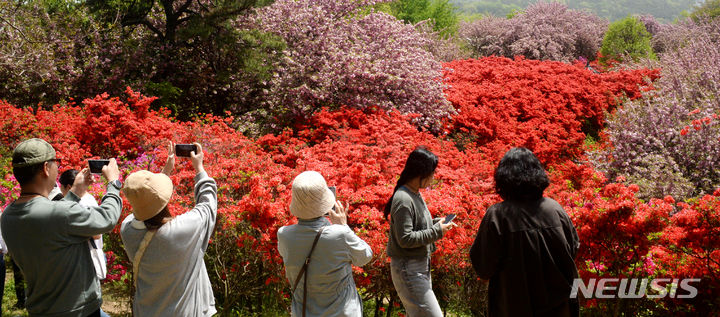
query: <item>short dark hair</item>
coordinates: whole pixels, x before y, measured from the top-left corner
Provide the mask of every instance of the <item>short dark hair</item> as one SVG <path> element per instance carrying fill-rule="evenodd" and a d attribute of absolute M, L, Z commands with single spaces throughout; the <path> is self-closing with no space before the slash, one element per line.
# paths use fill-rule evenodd
<path fill-rule="evenodd" d="M 59 182 L 61 186 L 72 186 L 79 171 L 75 169 L 70 169 L 65 171 L 61 174 L 59 178 Z"/>
<path fill-rule="evenodd" d="M 44 168 L 46 161 L 41 163 L 22 167 L 13 167 L 13 172 L 14 176 L 20 185 L 23 186 L 33 181 L 33 180 L 40 172 Z"/>
<path fill-rule="evenodd" d="M 510 150 L 503 156 L 494 174 L 495 186 L 495 190 L 504 200 L 519 201 L 536 200 L 542 198 L 543 192 L 549 185 L 549 179 L 542 165 L 536 156 L 528 148 L 518 147 Z"/>

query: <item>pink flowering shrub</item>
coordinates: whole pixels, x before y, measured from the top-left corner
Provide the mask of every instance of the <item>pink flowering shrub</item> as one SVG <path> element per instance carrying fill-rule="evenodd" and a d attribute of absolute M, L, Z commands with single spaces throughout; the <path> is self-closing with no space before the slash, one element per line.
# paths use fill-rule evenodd
<path fill-rule="evenodd" d="M 685 19 L 675 23 L 661 24 L 654 26 L 646 20 L 642 20 L 646 25 L 656 29 L 655 33 L 651 32 L 653 37 L 651 43 L 655 52 L 659 55 L 665 52 L 670 52 L 678 50 L 686 45 L 693 39 L 700 37 L 711 37 L 716 44 L 719 38 L 718 34 L 720 30 L 717 25 L 717 21 L 700 19 L 696 21 L 692 19 Z"/>
<path fill-rule="evenodd" d="M 425 48 L 428 51 L 434 56 L 436 60 L 443 62 L 449 62 L 455 60 L 467 59 L 471 57 L 471 50 L 464 46 L 462 40 L 454 36 L 448 36 L 444 35 L 440 32 L 433 30 L 433 24 L 429 21 L 423 21 L 416 24 L 415 26 L 418 31 L 429 40 Z"/>
<path fill-rule="evenodd" d="M 689 37 L 675 50 L 668 51 L 661 55 L 658 62 L 647 61 L 649 66 L 661 68 L 661 78 L 655 82 L 655 91 L 647 92 L 642 99 L 628 102 L 609 119 L 606 132 L 612 147 L 591 155 L 599 168 L 611 178 L 621 175 L 627 178 L 629 182 L 640 185 L 639 196 L 645 198 L 654 197 L 659 198 L 669 195 L 683 199 L 713 192 L 720 184 L 720 128 L 717 117 L 720 112 L 720 66 L 717 62 L 720 58 L 720 20 L 710 23 L 693 27 L 695 32 L 702 32 L 702 36 Z"/>
<path fill-rule="evenodd" d="M 657 34 L 663 27 L 664 25 L 657 20 L 654 16 L 650 15 L 637 15 L 636 17 L 645 27 L 645 28 L 649 34 L 653 36 Z"/>
<path fill-rule="evenodd" d="M 68 11 L 50 13 L 39 1 L 20 3 L 3 0 L 0 4 L 0 74 L 0 96 L 4 100 L 21 106 L 50 105 L 78 97 L 83 98 L 106 92 L 120 95 L 128 81 L 128 74 L 135 72 L 136 59 L 134 47 L 121 45 L 122 31 L 115 29 L 109 29 L 84 10 L 77 8 Z"/>
<path fill-rule="evenodd" d="M 462 26 L 460 31 L 461 37 L 465 38 L 472 49 L 479 56 L 499 55 L 509 57 L 520 55 L 530 59 L 570 62 L 574 61 L 580 57 L 593 58 L 597 55 L 608 22 L 588 12 L 568 9 L 566 5 L 555 2 L 538 2 L 527 7 L 525 11 L 520 13 L 509 19 L 493 17 L 487 17 L 471 23 L 467 23 Z"/>
<path fill-rule="evenodd" d="M 438 127 L 440 119 L 452 113 L 452 107 L 443 97 L 442 65 L 424 48 L 433 42 L 418 32 L 412 25 L 408 25 L 387 14 L 370 10 L 370 14 L 361 14 L 360 8 L 378 1 L 290 0 L 280 0 L 258 12 L 257 23 L 265 31 L 275 33 L 284 39 L 287 44 L 284 54 L 269 82 L 266 99 L 261 107 L 248 116 L 248 120 L 257 119 L 270 121 L 272 128 L 276 129 L 290 124 L 297 119 L 306 119 L 324 106 L 334 110 L 344 105 L 360 109 L 376 106 L 382 109 L 397 109 L 403 113 L 416 113 L 422 115 L 416 120 L 419 124 L 430 127 Z"/>

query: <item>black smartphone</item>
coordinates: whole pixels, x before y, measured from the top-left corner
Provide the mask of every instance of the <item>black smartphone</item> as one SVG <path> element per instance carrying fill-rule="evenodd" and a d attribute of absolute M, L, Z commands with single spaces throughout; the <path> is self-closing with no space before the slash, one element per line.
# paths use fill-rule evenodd
<path fill-rule="evenodd" d="M 102 159 L 94 160 L 92 159 L 87 161 L 90 169 L 90 172 L 94 174 L 101 174 L 103 166 L 105 166 L 109 164 L 110 160 L 108 159 Z"/>
<path fill-rule="evenodd" d="M 330 186 L 328 187 L 333 194 L 334 195 L 334 199 L 335 201 L 337 200 L 336 195 L 336 187 L 334 186 Z M 334 205 L 333 204 L 332 210 L 335 211 L 336 209 Z"/>
<path fill-rule="evenodd" d="M 445 224 L 447 224 L 451 222 L 456 216 L 456 214 L 448 214 L 445 218 L 443 222 Z"/>
<path fill-rule="evenodd" d="M 181 157 L 190 157 L 191 152 L 195 152 L 197 155 L 197 146 L 194 144 L 176 144 L 175 147 L 175 152 L 176 156 Z"/>

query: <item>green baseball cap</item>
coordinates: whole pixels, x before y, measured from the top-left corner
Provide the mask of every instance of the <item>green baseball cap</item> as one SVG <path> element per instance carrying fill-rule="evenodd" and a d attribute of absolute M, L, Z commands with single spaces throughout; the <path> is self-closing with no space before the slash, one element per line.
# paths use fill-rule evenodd
<path fill-rule="evenodd" d="M 37 138 L 33 138 L 24 141 L 17 145 L 13 152 L 12 161 L 12 167 L 24 167 L 33 165 L 56 159 L 56 152 L 50 144 L 44 140 Z"/>

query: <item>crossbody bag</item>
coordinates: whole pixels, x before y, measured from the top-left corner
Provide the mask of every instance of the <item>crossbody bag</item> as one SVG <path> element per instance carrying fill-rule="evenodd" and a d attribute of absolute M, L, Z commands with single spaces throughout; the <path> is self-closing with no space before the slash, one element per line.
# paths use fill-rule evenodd
<path fill-rule="evenodd" d="M 143 240 L 141 242 L 133 260 L 133 274 L 134 286 L 136 290 L 137 288 L 138 274 L 140 262 L 142 258 L 149 243 L 157 231 L 158 230 L 148 230 L 144 236 Z"/>
<path fill-rule="evenodd" d="M 305 279 L 304 280 L 303 299 L 302 305 L 303 304 L 302 316 L 305 317 L 306 315 L 306 310 L 307 288 L 307 269 L 309 264 L 311 260 L 311 256 L 318 241 L 325 227 L 321 227 L 314 240 L 310 251 L 295 281 L 293 288 L 293 294 L 295 293 L 296 289 L 301 278 Z"/>

